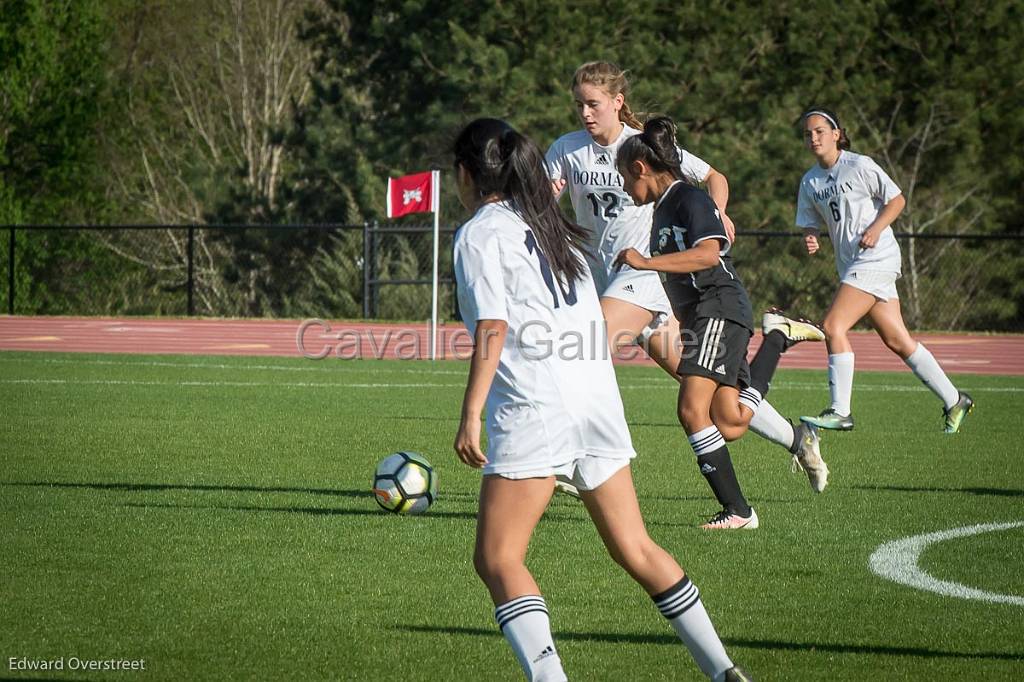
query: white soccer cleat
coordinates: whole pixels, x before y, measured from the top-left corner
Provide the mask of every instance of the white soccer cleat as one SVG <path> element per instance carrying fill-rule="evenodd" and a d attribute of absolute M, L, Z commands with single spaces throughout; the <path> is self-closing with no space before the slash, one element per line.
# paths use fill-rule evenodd
<path fill-rule="evenodd" d="M 812 489 L 817 493 L 821 493 L 827 485 L 828 481 L 829 469 L 820 454 L 820 438 L 817 427 L 802 422 L 794 428 L 796 450 L 793 454 L 792 465 L 792 471 L 803 470 L 807 475 Z"/>
<path fill-rule="evenodd" d="M 556 479 L 555 484 L 555 492 L 564 494 L 580 500 L 580 494 L 577 488 L 573 485 L 567 482 Z"/>
<path fill-rule="evenodd" d="M 819 326 L 808 320 L 788 317 L 780 309 L 773 308 L 763 314 L 762 323 L 762 332 L 765 336 L 773 331 L 779 331 L 785 338 L 787 348 L 796 343 L 804 341 L 825 341 L 825 333 Z"/>
<path fill-rule="evenodd" d="M 759 520 L 755 511 L 751 507 L 751 512 L 749 517 L 744 517 L 728 510 L 724 509 L 713 517 L 706 523 L 700 526 L 702 529 L 711 530 L 726 530 L 743 529 L 752 530 L 758 528 L 759 524 Z"/>

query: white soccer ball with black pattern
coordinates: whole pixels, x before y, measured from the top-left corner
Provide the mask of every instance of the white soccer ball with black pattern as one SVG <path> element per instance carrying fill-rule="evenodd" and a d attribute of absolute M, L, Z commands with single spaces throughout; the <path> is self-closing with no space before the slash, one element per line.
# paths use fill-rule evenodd
<path fill-rule="evenodd" d="M 381 461 L 377 466 L 374 479 L 373 492 L 377 503 L 385 510 L 400 514 L 419 514 L 425 512 L 437 498 L 437 476 L 431 464 L 421 455 L 414 452 L 402 451 L 390 455 Z"/>

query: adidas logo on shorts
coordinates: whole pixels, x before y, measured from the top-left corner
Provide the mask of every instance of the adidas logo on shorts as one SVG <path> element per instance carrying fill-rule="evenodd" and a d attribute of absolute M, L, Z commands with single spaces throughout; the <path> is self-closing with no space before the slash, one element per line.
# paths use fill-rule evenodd
<path fill-rule="evenodd" d="M 725 367 L 724 364 L 722 364 L 717 367 L 716 367 L 714 371 L 718 374 L 725 375 L 726 373 Z"/>
<path fill-rule="evenodd" d="M 628 284 L 622 289 L 625 291 L 631 293 L 635 293 L 634 289 L 632 284 Z"/>

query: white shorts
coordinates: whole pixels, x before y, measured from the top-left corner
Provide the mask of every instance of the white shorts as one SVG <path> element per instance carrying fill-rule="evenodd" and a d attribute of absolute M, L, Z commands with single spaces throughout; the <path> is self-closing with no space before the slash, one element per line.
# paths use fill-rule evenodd
<path fill-rule="evenodd" d="M 577 489 L 588 491 L 596 489 L 624 467 L 630 464 L 631 457 L 613 458 L 586 455 L 570 462 L 558 466 L 540 467 L 536 469 L 511 473 L 497 474 L 504 478 L 515 480 L 531 478 L 544 478 L 554 475 L 560 480 L 574 485 Z"/>
<path fill-rule="evenodd" d="M 895 281 L 900 278 L 901 274 L 897 272 L 870 270 L 851 268 L 841 277 L 841 282 L 870 294 L 882 301 L 898 299 L 898 294 Z"/>
<path fill-rule="evenodd" d="M 618 272 L 599 271 L 593 272 L 599 268 L 591 268 L 599 296 L 619 299 L 656 313 L 671 313 L 671 307 L 658 273 L 654 271 L 637 271 L 625 266 Z"/>

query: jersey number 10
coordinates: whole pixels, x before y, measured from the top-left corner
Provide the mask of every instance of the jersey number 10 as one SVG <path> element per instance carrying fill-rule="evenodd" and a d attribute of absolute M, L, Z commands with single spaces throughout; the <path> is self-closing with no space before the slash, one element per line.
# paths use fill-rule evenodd
<path fill-rule="evenodd" d="M 577 301 L 575 282 L 569 281 L 568 291 L 562 288 L 561 282 L 558 282 L 556 291 L 556 281 L 547 258 L 540 249 L 532 230 L 527 229 L 525 243 L 528 253 L 537 255 L 543 279 L 547 288 L 552 296 L 554 308 L 559 308 L 558 292 L 560 292 L 566 304 L 572 307 Z"/>

